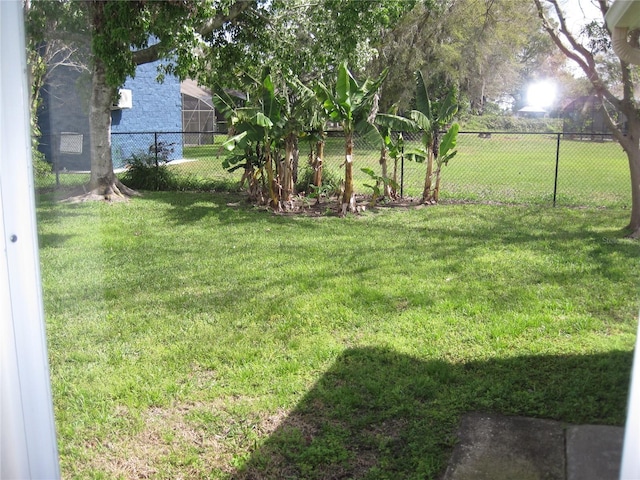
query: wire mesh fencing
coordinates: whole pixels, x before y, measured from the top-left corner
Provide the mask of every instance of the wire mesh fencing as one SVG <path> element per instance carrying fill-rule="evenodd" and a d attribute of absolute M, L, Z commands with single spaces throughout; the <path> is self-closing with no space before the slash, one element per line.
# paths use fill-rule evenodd
<path fill-rule="evenodd" d="M 445 202 L 491 202 L 575 206 L 622 207 L 630 204 L 630 187 L 628 160 L 620 145 L 609 135 L 508 133 L 462 132 L 458 135 L 457 155 L 441 170 L 440 201 Z M 138 132 L 112 134 L 112 155 L 116 172 L 124 172 L 132 160 L 141 159 L 151 165 L 166 165 L 185 188 L 206 189 L 224 183 L 228 185 L 239 184 L 243 170 L 230 171 L 222 165 L 228 154 L 221 144 L 227 139 L 227 134 L 208 132 Z M 397 195 L 404 197 L 422 197 L 427 165 L 409 160 L 410 153 L 420 146 L 420 135 L 404 134 L 404 149 L 395 157 L 386 155 L 386 176 L 395 180 Z M 382 176 L 381 149 L 356 137 L 354 148 L 354 187 L 358 194 L 371 194 L 372 179 L 366 168 Z M 338 180 L 344 177 L 345 138 L 340 132 L 333 132 L 327 137 L 324 150 L 323 178 Z M 71 175 L 90 168 L 90 159 L 82 170 L 77 159 L 70 169 L 59 159 L 54 164 L 59 183 L 65 183 L 63 174 Z M 300 139 L 299 148 L 298 177 L 304 176 L 311 145 Z M 37 183 L 53 182 L 50 177 Z"/>

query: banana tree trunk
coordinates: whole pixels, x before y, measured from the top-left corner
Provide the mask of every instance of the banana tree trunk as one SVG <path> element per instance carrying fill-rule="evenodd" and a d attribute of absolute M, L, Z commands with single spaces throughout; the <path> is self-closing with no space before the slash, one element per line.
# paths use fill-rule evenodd
<path fill-rule="evenodd" d="M 283 162 L 282 177 L 282 200 L 286 202 L 291 201 L 293 190 L 293 160 L 295 144 L 295 134 L 289 134 L 285 139 L 285 157 Z"/>
<path fill-rule="evenodd" d="M 299 148 L 299 144 L 298 135 L 296 134 L 293 138 L 292 163 L 292 180 L 293 184 L 292 188 L 292 192 L 295 193 L 295 186 L 298 182 L 299 164 L 299 154 L 300 156 Z"/>
<path fill-rule="evenodd" d="M 422 198 L 422 203 L 428 203 L 432 201 L 432 185 L 433 169 L 434 157 L 433 153 L 430 148 L 427 157 L 427 168 L 423 193 Z"/>
<path fill-rule="evenodd" d="M 344 190 L 341 207 L 341 211 L 343 215 L 348 211 L 353 213 L 356 212 L 355 198 L 353 182 L 353 133 L 347 132 L 345 139 L 345 181 Z"/>
<path fill-rule="evenodd" d="M 319 140 L 321 141 L 316 142 L 315 155 L 312 166 L 314 172 L 313 179 L 313 183 L 317 188 L 321 187 L 322 183 L 323 164 L 324 150 L 325 143 L 324 140 Z"/>
<path fill-rule="evenodd" d="M 439 199 L 439 193 L 441 174 L 441 170 L 442 166 L 438 165 L 434 174 L 435 176 L 435 185 L 433 189 L 432 196 L 432 200 L 436 203 L 438 203 Z"/>
<path fill-rule="evenodd" d="M 398 171 L 398 158 L 396 157 L 394 158 L 393 179 L 393 185 L 392 185 L 390 186 L 393 198 L 396 198 L 398 194 L 395 186 L 394 185 L 398 185 L 398 177 L 397 179 Z"/>
<path fill-rule="evenodd" d="M 386 146 L 382 146 L 381 149 L 380 160 L 381 170 L 381 174 L 384 179 L 388 179 L 387 171 L 388 149 Z M 391 186 L 389 182 L 385 180 L 383 196 L 387 198 L 391 198 L 392 194 Z"/>
<path fill-rule="evenodd" d="M 267 184 L 269 196 L 269 203 L 270 207 L 277 211 L 281 210 L 278 186 L 274 175 L 274 171 L 271 150 L 270 145 L 267 143 L 264 148 L 265 152 L 265 167 L 267 175 Z"/>

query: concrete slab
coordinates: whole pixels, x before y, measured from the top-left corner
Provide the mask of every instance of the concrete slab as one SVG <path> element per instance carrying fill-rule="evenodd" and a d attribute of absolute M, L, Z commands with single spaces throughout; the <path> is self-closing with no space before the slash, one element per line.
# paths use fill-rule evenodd
<path fill-rule="evenodd" d="M 593 425 L 580 425 L 567 428 L 566 435 L 566 448 L 567 480 L 617 480 L 619 476 L 621 458 L 624 435 L 624 427 Z"/>
<path fill-rule="evenodd" d="M 494 414 L 471 413 L 463 416 L 458 432 L 458 443 L 454 449 L 449 465 L 442 480 L 565 480 L 565 440 L 564 423 L 548 420 L 506 416 Z"/>

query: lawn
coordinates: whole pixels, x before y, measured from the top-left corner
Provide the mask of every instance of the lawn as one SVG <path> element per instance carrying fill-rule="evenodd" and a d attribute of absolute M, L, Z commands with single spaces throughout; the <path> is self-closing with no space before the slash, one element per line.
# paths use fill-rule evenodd
<path fill-rule="evenodd" d="M 448 205 L 411 209 L 384 209 L 346 218 L 275 216 L 231 196 L 200 193 L 148 193 L 125 204 L 58 204 L 41 196 L 38 208 L 44 298 L 55 411 L 64 478 L 421 478 L 437 478 L 448 460 L 461 413 L 478 410 L 556 419 L 567 422 L 622 425 L 637 323 L 640 244 L 621 238 L 628 211 L 621 209 L 578 209 L 475 205 Z"/>

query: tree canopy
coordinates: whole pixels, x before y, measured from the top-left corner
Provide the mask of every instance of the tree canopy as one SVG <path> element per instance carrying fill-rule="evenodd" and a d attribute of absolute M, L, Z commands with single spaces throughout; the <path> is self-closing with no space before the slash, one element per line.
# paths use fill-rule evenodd
<path fill-rule="evenodd" d="M 434 0 L 428 3 L 422 2 L 415 5 L 410 14 L 404 16 L 395 28 L 383 36 L 378 57 L 370 64 L 374 70 L 383 65 L 391 65 L 389 77 L 382 93 L 383 109 L 391 103 L 397 103 L 403 110 L 411 107 L 413 93 L 407 82 L 416 70 L 422 70 L 429 87 L 438 98 L 444 96 L 451 85 L 459 89 L 461 102 L 474 113 L 482 113 L 488 98 L 494 102 L 505 94 L 516 97 L 525 80 L 524 76 L 542 63 L 552 49 L 550 41 L 540 31 L 534 6 L 528 2 L 508 0 L 474 1 L 453 0 Z"/>

